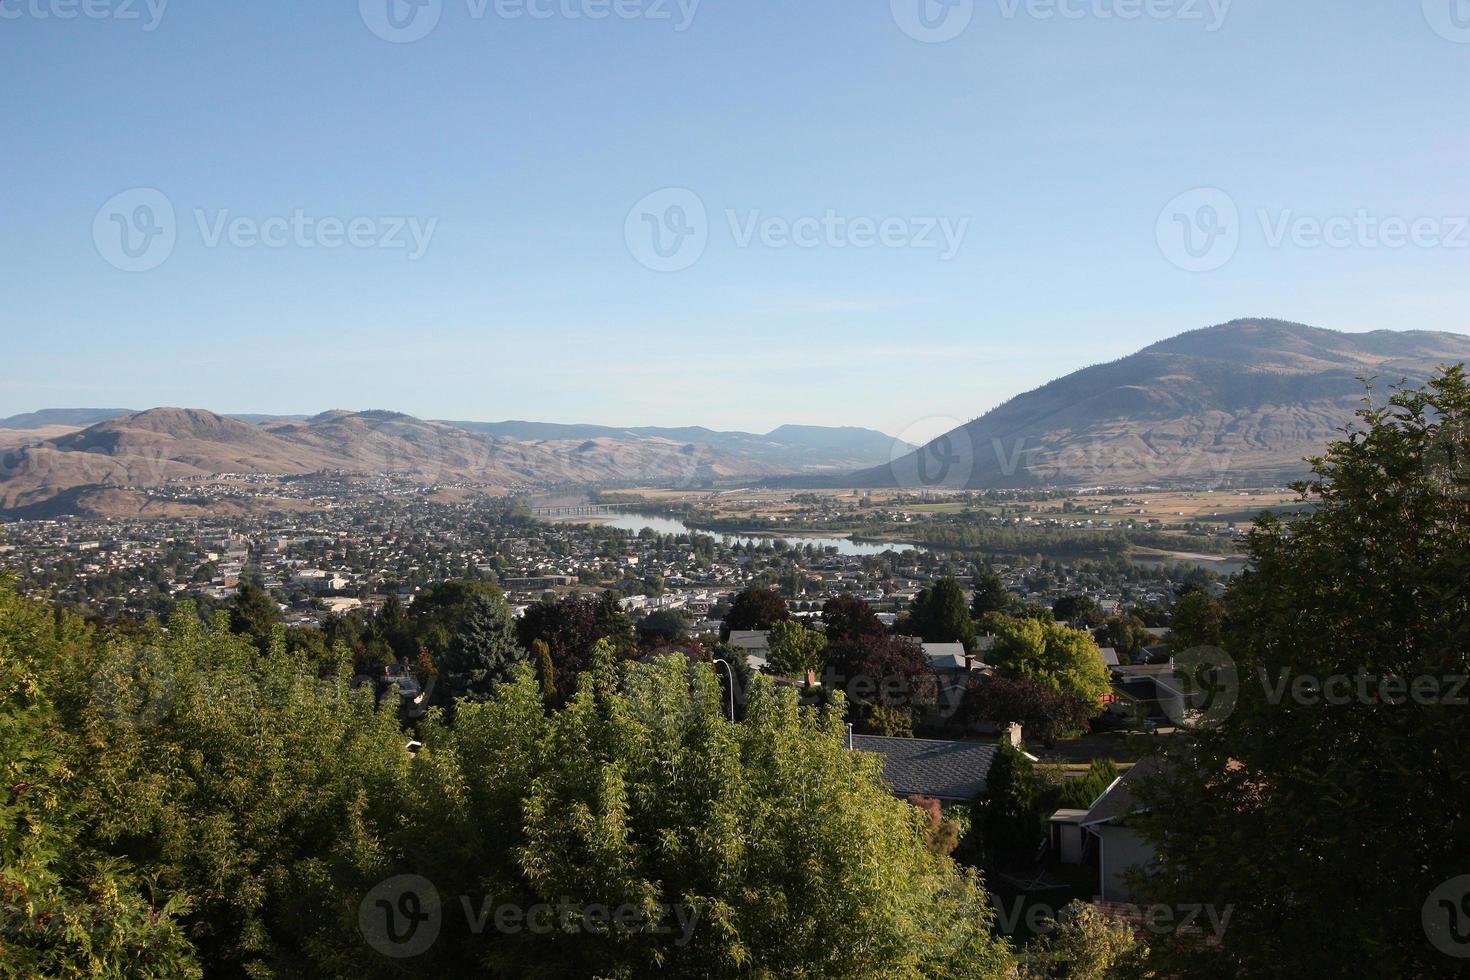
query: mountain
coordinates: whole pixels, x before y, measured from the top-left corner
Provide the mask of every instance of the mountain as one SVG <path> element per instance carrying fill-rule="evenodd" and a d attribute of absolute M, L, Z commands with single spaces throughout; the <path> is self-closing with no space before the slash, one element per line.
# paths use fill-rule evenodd
<path fill-rule="evenodd" d="M 120 515 L 141 513 L 149 500 L 160 509 L 167 501 L 176 513 L 189 484 L 229 475 L 243 477 L 288 477 L 330 472 L 365 479 L 389 476 L 422 485 L 468 484 L 491 490 L 569 485 L 629 485 L 691 486 L 721 480 L 769 477 L 791 472 L 828 473 L 886 457 L 893 441 L 874 432 L 861 437 L 847 430 L 793 430 L 784 440 L 698 429 L 622 430 L 572 426 L 512 428 L 499 435 L 493 427 L 429 421 L 390 411 L 330 411 L 310 418 L 268 417 L 259 423 L 196 409 L 160 408 L 112 419 L 0 451 L 0 515 L 38 517 L 69 513 Z"/>
<path fill-rule="evenodd" d="M 134 414 L 135 410 L 123 409 L 49 409 L 0 419 L 0 429 L 14 429 L 19 430 L 40 429 L 56 426 L 85 427 L 123 416 Z"/>
<path fill-rule="evenodd" d="M 653 439 L 705 445 L 723 452 L 757 461 L 778 472 L 844 471 L 893 456 L 895 444 L 893 437 L 866 428 L 785 425 L 763 435 L 741 432 L 724 432 L 701 427 L 640 427 L 620 428 L 588 424 L 568 424 L 510 421 L 489 423 L 460 421 L 445 423 L 473 431 L 519 440 Z"/>
<path fill-rule="evenodd" d="M 888 465 L 869 468 L 840 481 L 842 485 L 884 487 L 1170 486 L 1279 484 L 1306 474 L 1305 456 L 1317 455 L 1351 423 L 1365 393 L 1360 377 L 1376 378 L 1380 389 L 1404 379 L 1422 383 L 1439 365 L 1470 361 L 1470 337 L 1449 333 L 1376 331 L 1354 335 L 1277 320 L 1250 319 L 1183 333 L 1116 361 L 1080 370 L 1020 396 Z"/>

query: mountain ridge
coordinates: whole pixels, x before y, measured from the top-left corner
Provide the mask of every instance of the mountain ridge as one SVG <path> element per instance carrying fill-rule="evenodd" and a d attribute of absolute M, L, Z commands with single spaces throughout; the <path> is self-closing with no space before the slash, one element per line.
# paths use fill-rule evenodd
<path fill-rule="evenodd" d="M 1114 361 L 1087 366 L 1018 396 L 893 462 L 852 473 L 836 486 L 1011 488 L 1040 486 L 1217 485 L 1284 482 L 1307 473 L 1304 457 L 1318 453 L 1351 422 L 1365 392 L 1361 378 L 1422 383 L 1438 365 L 1470 361 L 1470 336 L 1423 331 L 1347 333 L 1274 319 L 1243 319 L 1174 335 Z"/>

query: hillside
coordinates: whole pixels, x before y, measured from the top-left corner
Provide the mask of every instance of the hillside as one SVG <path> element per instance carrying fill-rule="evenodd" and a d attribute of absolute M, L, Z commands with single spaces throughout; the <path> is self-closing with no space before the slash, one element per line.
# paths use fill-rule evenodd
<path fill-rule="evenodd" d="M 1470 361 L 1470 337 L 1458 334 L 1384 331 L 1350 334 L 1273 320 L 1240 320 L 1171 337 L 1117 361 L 1080 370 L 1020 396 L 895 462 L 854 473 L 842 485 L 888 487 L 975 487 L 1277 484 L 1305 474 L 1304 457 L 1317 454 L 1349 424 L 1365 393 L 1361 377 L 1375 377 L 1381 389 L 1404 379 L 1423 381 L 1440 364 Z"/>
<path fill-rule="evenodd" d="M 51 516 L 61 513 L 132 513 L 148 507 L 147 497 L 125 499 L 116 492 L 183 485 L 228 475 L 289 477 L 330 472 L 368 479 L 388 476 L 421 485 L 466 484 L 489 490 L 567 485 L 622 485 L 642 483 L 683 486 L 723 479 L 764 478 L 784 473 L 844 470 L 887 457 L 892 441 L 876 433 L 834 430 L 828 446 L 822 445 L 822 430 L 794 429 L 787 440 L 705 430 L 624 430 L 550 426 L 498 434 L 489 426 L 425 421 L 398 413 L 333 411 L 309 418 L 269 417 L 259 423 L 196 409 L 162 408 L 111 419 L 73 432 L 57 426 L 42 440 L 43 430 L 15 430 L 9 446 L 0 441 L 0 512 L 14 516 Z"/>

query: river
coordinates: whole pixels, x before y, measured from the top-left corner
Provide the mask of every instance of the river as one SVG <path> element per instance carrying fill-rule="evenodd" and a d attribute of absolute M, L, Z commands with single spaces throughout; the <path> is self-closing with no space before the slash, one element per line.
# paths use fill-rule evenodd
<path fill-rule="evenodd" d="M 880 544 L 856 541 L 850 538 L 794 535 L 762 531 L 748 534 L 725 534 L 692 528 L 676 518 L 644 515 L 626 512 L 611 512 L 592 519 L 601 525 L 636 533 L 646 529 L 665 535 L 701 534 L 715 538 L 729 545 L 738 543 L 744 545 L 764 543 L 778 538 L 793 546 L 810 545 L 818 549 L 833 548 L 843 556 L 876 556 L 888 551 L 909 552 L 920 550 L 912 543 L 898 542 Z M 588 521 L 587 517 L 554 518 L 553 520 Z"/>

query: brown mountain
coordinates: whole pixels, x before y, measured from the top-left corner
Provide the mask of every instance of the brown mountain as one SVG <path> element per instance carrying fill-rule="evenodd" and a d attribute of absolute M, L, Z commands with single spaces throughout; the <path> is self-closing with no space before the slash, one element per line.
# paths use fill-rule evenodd
<path fill-rule="evenodd" d="M 1167 486 L 1213 486 L 1279 484 L 1307 473 L 1304 457 L 1318 454 L 1351 423 L 1365 393 L 1360 377 L 1376 378 L 1379 389 L 1402 380 L 1423 381 L 1440 365 L 1470 361 L 1470 336 L 1444 333 L 1378 331 L 1353 335 L 1275 320 L 1240 320 L 1175 336 L 1117 361 L 1083 369 L 1016 398 L 891 464 L 860 471 L 843 481 L 843 485 L 888 487 Z"/>
<path fill-rule="evenodd" d="M 833 429 L 835 446 L 827 453 L 805 449 L 805 464 L 790 467 L 794 441 L 815 439 L 813 430 L 801 429 L 790 439 L 751 436 L 751 441 L 687 441 L 628 430 L 586 438 L 565 428 L 548 430 L 547 437 L 515 437 L 470 429 L 461 424 L 425 421 L 393 412 L 330 412 L 308 419 L 274 419 L 256 423 L 196 409 L 161 408 L 108 420 L 80 430 L 0 450 L 0 513 L 16 516 L 47 516 L 60 513 L 118 514 L 179 512 L 181 504 L 150 501 L 147 494 L 119 494 L 187 484 L 221 476 L 294 476 L 333 471 L 365 478 L 395 477 L 421 485 L 472 484 L 492 490 L 535 486 L 647 483 L 686 485 L 727 478 L 764 477 L 799 469 L 829 472 L 886 454 L 846 447 L 852 433 Z"/>

